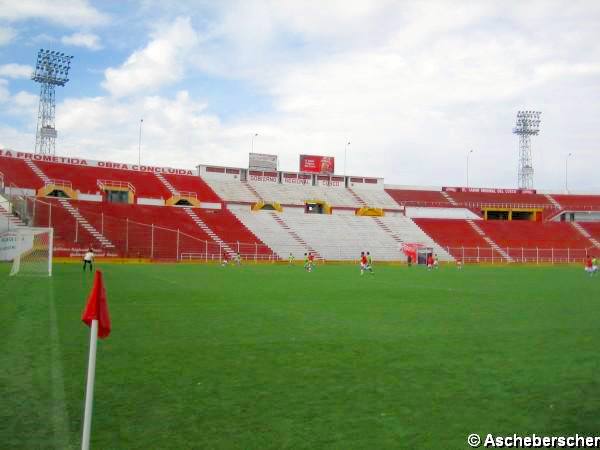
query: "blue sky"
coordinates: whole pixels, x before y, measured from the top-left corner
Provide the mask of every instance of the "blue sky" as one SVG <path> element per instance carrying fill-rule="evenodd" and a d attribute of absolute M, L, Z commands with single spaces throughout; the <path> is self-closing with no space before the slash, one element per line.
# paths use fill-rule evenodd
<path fill-rule="evenodd" d="M 465 185 L 467 152 L 471 149 L 470 182 L 481 187 L 514 187 L 516 183 L 518 141 L 511 131 L 518 109 L 542 110 L 542 132 L 534 140 L 535 188 L 563 190 L 565 159 L 569 153 L 569 188 L 575 191 L 600 191 L 600 129 L 597 125 L 600 111 L 600 5 L 599 1 L 435 1 L 419 2 L 332 0 L 327 2 L 235 1 L 165 1 L 0 0 L 0 147 L 33 151 L 38 88 L 29 78 L 38 48 L 49 48 L 74 55 L 70 83 L 57 91 L 57 154 L 128 162 L 137 160 L 139 119 L 144 118 L 142 158 L 148 164 L 188 167 L 201 163 L 246 166 L 252 135 L 256 133 L 255 151 L 279 154 L 282 169 L 296 170 L 300 153 L 333 155 L 342 168 L 345 142 L 351 141 L 347 164 L 349 173 L 385 177 L 388 183 L 411 185 Z"/>

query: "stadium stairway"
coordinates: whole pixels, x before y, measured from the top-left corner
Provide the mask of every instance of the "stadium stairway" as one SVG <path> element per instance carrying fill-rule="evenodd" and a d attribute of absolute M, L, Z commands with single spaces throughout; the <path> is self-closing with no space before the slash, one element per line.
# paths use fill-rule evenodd
<path fill-rule="evenodd" d="M 441 261 L 453 261 L 454 259 L 451 254 L 432 238 L 411 219 L 399 214 L 387 215 L 383 217 L 377 218 L 376 222 L 380 222 L 392 235 L 395 241 L 401 245 L 405 244 L 419 244 L 431 248 Z"/>
<path fill-rule="evenodd" d="M 233 205 L 228 205 L 229 211 L 249 230 L 277 254 L 281 258 L 287 258 L 291 252 L 295 258 L 301 258 L 308 250 L 305 245 L 301 244 L 296 240 L 280 226 L 268 212 L 264 211 L 253 211 L 246 205 Z"/>
<path fill-rule="evenodd" d="M 347 189 L 352 196 L 361 207 L 363 207 L 368 206 L 366 202 L 351 188 L 349 186 Z M 373 206 L 375 205 L 370 205 Z"/>
<path fill-rule="evenodd" d="M 513 259 L 495 242 L 471 219 L 467 219 L 466 221 L 475 231 L 478 234 L 498 253 L 508 262 L 513 262 Z"/>
<path fill-rule="evenodd" d="M 574 194 L 566 195 L 556 194 L 552 197 L 561 205 L 561 209 L 565 210 L 576 211 L 578 210 L 583 211 L 600 211 L 600 196 L 596 195 L 590 195 Z"/>
<path fill-rule="evenodd" d="M 303 247 L 309 252 L 315 255 L 316 259 L 322 259 L 322 256 L 309 244 L 291 227 L 287 224 L 285 220 L 280 217 L 276 212 L 268 212 L 278 225 L 286 232 L 299 244 Z"/>
<path fill-rule="evenodd" d="M 399 210 L 399 205 L 385 190 L 381 189 L 361 189 L 356 186 L 355 185 L 352 189 L 363 202 L 367 205 L 371 207 L 375 207 L 380 208 L 391 210 Z"/>
<path fill-rule="evenodd" d="M 87 231 L 100 243 L 102 247 L 112 249 L 116 246 L 94 227 L 92 226 L 86 218 L 82 216 L 82 214 L 69 203 L 69 201 L 63 198 L 58 198 L 57 200 L 60 205 L 69 212 L 69 213 L 77 222 L 81 227 Z"/>
<path fill-rule="evenodd" d="M 461 259 L 466 262 L 469 261 L 479 261 L 480 257 L 501 260 L 504 258 L 492 248 L 487 241 L 468 224 L 466 220 L 448 219 L 435 219 L 419 218 L 414 220 L 417 226 L 434 239 L 438 243 L 448 250 L 453 257 Z"/>
<path fill-rule="evenodd" d="M 80 226 L 91 234 L 100 244 L 103 247 L 111 249 L 116 247 L 109 240 L 88 222 L 86 218 L 81 215 L 69 202 L 69 201 L 63 198 L 58 198 L 58 202 L 77 222 Z M 50 178 L 31 160 L 29 159 L 25 160 L 25 162 L 38 177 L 46 184 L 51 182 Z"/>
<path fill-rule="evenodd" d="M 9 230 L 28 226 L 21 219 L 10 211 L 11 207 L 10 203 L 4 197 L 0 196 L 0 230 Z"/>
<path fill-rule="evenodd" d="M 454 199 L 449 193 L 445 191 L 441 191 L 441 195 L 453 206 L 458 206 L 458 204 Z"/>
<path fill-rule="evenodd" d="M 250 184 L 246 181 L 243 181 L 242 184 L 260 201 L 264 200 L 257 190 Z"/>
<path fill-rule="evenodd" d="M 597 241 L 600 240 L 600 222 L 589 222 L 583 223 L 583 222 L 579 224 L 591 237 L 592 238 Z"/>
<path fill-rule="evenodd" d="M 226 243 L 195 213 L 191 207 L 185 207 L 183 208 L 196 224 L 203 231 L 216 243 L 219 244 L 230 257 L 234 256 L 237 253 Z"/>
<path fill-rule="evenodd" d="M 546 199 L 559 210 L 562 210 L 563 208 L 560 203 L 549 194 L 543 194 Z"/>
<path fill-rule="evenodd" d="M 35 164 L 32 160 L 26 158 L 25 162 L 38 177 L 46 184 L 51 183 L 51 178 L 47 177 L 45 173 L 37 166 Z"/>
<path fill-rule="evenodd" d="M 3 174 L 4 182 L 4 186 L 16 186 L 20 188 L 33 189 L 37 189 L 43 186 L 39 178 L 25 162 L 27 160 L 8 157 L 0 156 L 0 170 Z"/>
<path fill-rule="evenodd" d="M 259 197 L 251 191 L 250 191 L 246 185 L 239 181 L 204 179 L 203 180 L 224 202 L 232 202 L 255 203 L 259 201 Z"/>
<path fill-rule="evenodd" d="M 169 181 L 165 179 L 163 175 L 159 173 L 155 173 L 156 176 L 159 180 L 169 191 L 172 195 L 176 195 L 179 193 L 178 192 Z"/>
<path fill-rule="evenodd" d="M 378 217 L 374 217 L 373 219 L 377 225 L 381 228 L 393 238 L 399 245 L 403 245 L 404 241 L 395 233 Z"/>
<path fill-rule="evenodd" d="M 600 249 L 600 242 L 596 239 L 584 228 L 578 223 L 576 222 L 570 222 L 570 223 L 580 234 L 586 238 L 592 243 L 595 248 Z"/>
<path fill-rule="evenodd" d="M 195 193 L 198 199 L 203 202 L 212 203 L 221 203 L 221 199 L 217 195 L 199 176 L 167 174 L 155 173 L 156 176 L 167 190 L 174 196 L 182 192 L 188 192 Z"/>

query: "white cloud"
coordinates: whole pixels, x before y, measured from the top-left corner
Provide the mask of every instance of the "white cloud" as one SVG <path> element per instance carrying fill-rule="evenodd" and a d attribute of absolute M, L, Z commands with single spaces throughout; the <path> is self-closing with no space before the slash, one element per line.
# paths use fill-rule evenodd
<path fill-rule="evenodd" d="M 33 67 L 26 65 L 11 63 L 9 64 L 0 65 L 0 76 L 16 79 L 17 78 L 29 78 L 33 72 Z"/>
<path fill-rule="evenodd" d="M 8 81 L 4 79 L 0 79 L 0 113 L 4 113 L 8 116 L 22 116 L 34 120 L 36 113 L 38 98 L 37 96 L 25 91 L 21 91 L 14 95 L 11 95 Z"/>
<path fill-rule="evenodd" d="M 191 98 L 186 91 L 180 91 L 172 97 L 146 96 L 128 100 L 109 97 L 103 97 L 72 99 L 67 100 L 57 106 L 57 129 L 60 135 L 60 154 L 76 154 L 90 158 L 129 162 L 137 161 L 139 119 L 143 117 L 142 159 L 148 164 L 193 168 L 201 160 L 208 160 L 218 155 L 225 154 L 236 146 L 236 132 L 223 127 L 218 118 L 206 112 L 206 105 Z"/>
<path fill-rule="evenodd" d="M 8 81 L 3 79 L 0 79 L 0 103 L 2 103 L 8 101 L 10 97 L 10 93 L 8 89 Z"/>
<path fill-rule="evenodd" d="M 164 85 L 172 84 L 183 77 L 185 67 L 198 40 L 197 34 L 193 28 L 189 18 L 178 18 L 170 24 L 161 27 L 152 35 L 152 39 L 145 48 L 134 52 L 119 68 L 110 68 L 105 71 L 105 80 L 101 85 L 115 97 L 124 96 L 140 92 L 153 91 Z"/>
<path fill-rule="evenodd" d="M 0 47 L 9 43 L 15 38 L 16 34 L 16 33 L 12 28 L 6 27 L 0 27 Z"/>
<path fill-rule="evenodd" d="M 102 48 L 100 41 L 100 37 L 98 35 L 90 33 L 83 33 L 79 32 L 61 38 L 61 42 L 66 45 L 76 46 L 81 47 L 87 48 L 91 50 L 98 50 Z"/>
<path fill-rule="evenodd" d="M 311 152 L 337 155 L 339 168 L 346 139 L 353 141 L 349 154 L 348 171 L 385 176 L 391 182 L 409 184 L 464 184 L 466 149 L 473 147 L 478 151 L 471 157 L 471 181 L 484 185 L 514 186 L 517 161 L 517 141 L 511 130 L 517 108 L 541 108 L 546 113 L 541 134 L 534 142 L 534 160 L 539 164 L 535 182 L 539 186 L 559 186 L 562 180 L 556 178 L 556 161 L 560 161 L 565 148 L 588 148 L 600 139 L 597 126 L 572 119 L 581 114 L 593 117 L 600 114 L 600 106 L 592 101 L 600 83 L 597 61 L 600 56 L 600 7 L 586 3 L 516 4 L 506 10 L 500 3 L 482 2 L 477 4 L 439 1 L 377 6 L 354 2 L 355 14 L 332 2 L 319 11 L 303 10 L 287 2 L 249 4 L 241 8 L 227 7 L 201 44 L 199 69 L 222 77 L 243 78 L 271 97 L 274 112 L 247 121 L 248 132 L 261 131 L 260 150 L 280 153 L 283 167 L 296 167 L 298 153 Z M 241 145 L 236 159 L 241 162 L 247 146 Z M 591 171 L 578 179 L 594 179 Z M 571 109 L 576 103 L 580 111 L 574 116 Z M 279 49 L 278 42 L 289 44 Z"/>
<path fill-rule="evenodd" d="M 88 0 L 0 0 L 0 18 L 9 21 L 21 21 L 31 19 L 40 19 L 66 26 L 71 27 L 91 26 L 102 25 L 108 22 L 108 17 L 89 4 Z"/>
<path fill-rule="evenodd" d="M 348 171 L 356 174 L 384 176 L 391 184 L 464 185 L 467 150 L 472 148 L 470 180 L 472 185 L 511 187 L 516 183 L 517 139 L 511 132 L 517 108 L 544 110 L 541 134 L 533 140 L 536 185 L 541 188 L 561 188 L 565 151 L 579 155 L 570 172 L 573 188 L 600 188 L 594 171 L 600 162 L 596 149 L 600 134 L 595 119 L 600 113 L 598 101 L 600 46 L 600 7 L 588 2 L 514 2 L 509 9 L 501 2 L 393 2 L 333 1 L 321 4 L 268 1 L 192 2 L 184 1 L 173 7 L 182 17 L 172 18 L 172 2 L 160 2 L 164 9 L 157 14 L 154 3 L 145 10 L 173 20 L 155 30 L 146 42 L 120 66 L 106 69 L 103 86 L 110 95 L 93 98 L 69 99 L 57 106 L 58 152 L 128 162 L 136 161 L 139 118 L 144 117 L 142 153 L 146 163 L 190 167 L 200 162 L 245 166 L 252 133 L 258 132 L 254 150 L 279 154 L 282 169 L 297 169 L 299 152 L 335 155 L 339 169 L 343 166 L 344 144 L 350 139 Z M 206 73 L 265 98 L 272 109 L 249 116 L 220 119 L 203 98 L 195 99 L 183 89 L 176 96 L 165 96 L 160 88 L 188 82 L 190 92 L 197 76 L 210 89 Z M 236 101 L 228 99 L 224 109 L 238 111 Z"/>

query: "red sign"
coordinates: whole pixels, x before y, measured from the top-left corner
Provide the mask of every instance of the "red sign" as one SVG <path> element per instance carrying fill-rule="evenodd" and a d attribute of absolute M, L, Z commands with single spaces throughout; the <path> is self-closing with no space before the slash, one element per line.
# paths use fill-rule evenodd
<path fill-rule="evenodd" d="M 327 174 L 334 174 L 334 157 L 325 156 L 307 155 L 300 155 L 300 172 L 307 172 Z"/>
<path fill-rule="evenodd" d="M 501 194 L 536 194 L 536 190 L 532 189 L 508 189 L 486 188 L 477 188 L 455 187 L 443 187 L 441 191 L 452 192 L 480 193 Z"/>

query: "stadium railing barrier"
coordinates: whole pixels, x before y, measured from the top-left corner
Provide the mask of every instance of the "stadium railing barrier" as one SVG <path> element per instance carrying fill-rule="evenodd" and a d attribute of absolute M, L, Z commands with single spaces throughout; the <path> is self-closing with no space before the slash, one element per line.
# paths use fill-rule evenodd
<path fill-rule="evenodd" d="M 7 207 L 27 225 L 37 227 L 51 227 L 55 229 L 55 251 L 58 256 L 80 257 L 90 245 L 99 256 L 134 259 L 147 259 L 155 261 L 210 262 L 220 261 L 228 254 L 239 253 L 243 261 L 269 262 L 286 261 L 290 252 L 295 254 L 297 261 L 300 257 L 297 247 L 288 249 L 279 247 L 277 254 L 266 245 L 255 242 L 218 242 L 203 239 L 178 229 L 173 229 L 120 217 L 115 217 L 100 213 L 84 211 L 82 216 L 102 235 L 113 245 L 108 247 L 95 238 L 71 215 L 60 205 L 39 198 L 16 195 L 6 196 L 12 201 Z M 467 263 L 507 264 L 512 263 L 544 264 L 581 263 L 588 254 L 595 255 L 600 254 L 600 250 L 593 248 L 534 248 L 516 247 L 502 248 L 511 261 L 491 247 L 455 247 L 442 247 L 455 259 Z M 349 257 L 347 247 L 331 245 L 326 248 L 317 249 L 321 254 L 328 255 L 327 261 L 358 261 Z M 394 262 L 404 262 L 405 258 L 398 248 L 398 258 Z M 360 250 L 360 243 L 357 243 L 357 254 Z"/>

